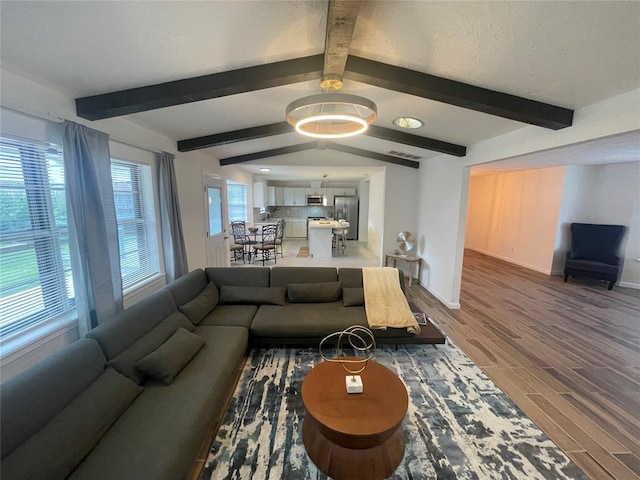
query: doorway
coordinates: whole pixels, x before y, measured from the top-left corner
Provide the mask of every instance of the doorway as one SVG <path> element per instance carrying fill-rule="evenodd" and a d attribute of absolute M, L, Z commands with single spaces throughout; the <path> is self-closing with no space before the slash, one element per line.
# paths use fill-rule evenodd
<path fill-rule="evenodd" d="M 204 175 L 205 211 L 206 258 L 208 267 L 222 267 L 230 265 L 227 210 L 226 189 L 225 181 L 221 177 L 210 175 Z"/>

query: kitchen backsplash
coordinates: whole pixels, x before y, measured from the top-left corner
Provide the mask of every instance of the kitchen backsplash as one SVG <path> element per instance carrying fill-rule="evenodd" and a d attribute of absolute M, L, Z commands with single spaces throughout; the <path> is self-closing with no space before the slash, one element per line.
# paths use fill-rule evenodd
<path fill-rule="evenodd" d="M 312 216 L 318 217 L 323 216 L 329 218 L 333 218 L 333 207 L 313 206 L 303 206 L 301 207 L 285 206 L 279 207 L 267 207 L 267 213 L 261 214 L 260 213 L 258 208 L 254 208 L 254 219 L 262 221 L 268 219 L 267 216 L 270 218 L 306 218 Z"/>

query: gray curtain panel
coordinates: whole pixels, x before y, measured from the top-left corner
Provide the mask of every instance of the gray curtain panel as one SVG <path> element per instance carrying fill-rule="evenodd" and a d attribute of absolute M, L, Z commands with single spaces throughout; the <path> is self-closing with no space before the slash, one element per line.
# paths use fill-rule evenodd
<path fill-rule="evenodd" d="M 188 272 L 187 259 L 180 212 L 174 165 L 174 155 L 163 151 L 157 155 L 159 163 L 159 196 L 163 250 L 167 277 L 167 283 L 176 279 Z"/>
<path fill-rule="evenodd" d="M 73 273 L 81 334 L 94 327 L 123 309 L 123 299 L 119 252 L 118 232 L 113 193 L 108 135 L 73 122 L 64 121 L 63 144 L 68 215 Z"/>

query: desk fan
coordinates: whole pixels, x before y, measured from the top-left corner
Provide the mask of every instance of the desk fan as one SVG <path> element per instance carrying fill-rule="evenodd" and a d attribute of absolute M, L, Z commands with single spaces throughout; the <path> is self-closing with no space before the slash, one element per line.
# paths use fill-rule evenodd
<path fill-rule="evenodd" d="M 415 242 L 414 237 L 412 233 L 407 231 L 401 231 L 397 236 L 397 242 L 398 248 L 402 251 L 402 255 L 407 255 L 407 252 L 411 251 L 415 247 Z"/>

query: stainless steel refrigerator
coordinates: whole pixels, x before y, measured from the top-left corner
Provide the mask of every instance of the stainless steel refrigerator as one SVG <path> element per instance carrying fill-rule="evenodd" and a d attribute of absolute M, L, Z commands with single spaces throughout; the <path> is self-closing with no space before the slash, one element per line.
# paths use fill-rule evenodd
<path fill-rule="evenodd" d="M 336 220 L 343 219 L 347 220 L 350 224 L 347 235 L 347 240 L 358 240 L 358 218 L 359 200 L 357 196 L 334 196 L 334 217 Z"/>

